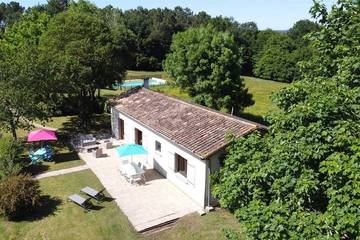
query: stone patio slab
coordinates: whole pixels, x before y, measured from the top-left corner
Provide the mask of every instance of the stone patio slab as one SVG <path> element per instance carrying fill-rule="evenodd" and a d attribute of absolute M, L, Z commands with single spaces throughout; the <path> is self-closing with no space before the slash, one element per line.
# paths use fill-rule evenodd
<path fill-rule="evenodd" d="M 94 158 L 91 153 L 83 152 L 79 154 L 80 158 L 84 160 L 90 168 L 97 176 L 104 186 L 109 194 L 113 197 L 120 208 L 127 217 L 137 231 L 141 232 L 145 230 L 181 217 L 188 214 L 202 210 L 201 206 L 197 205 L 192 199 L 163 177 L 153 169 L 147 170 L 145 174 L 147 180 L 145 185 L 132 185 L 125 180 L 118 170 L 121 161 L 116 152 L 116 148 L 103 150 L 107 156 L 100 158 Z"/>

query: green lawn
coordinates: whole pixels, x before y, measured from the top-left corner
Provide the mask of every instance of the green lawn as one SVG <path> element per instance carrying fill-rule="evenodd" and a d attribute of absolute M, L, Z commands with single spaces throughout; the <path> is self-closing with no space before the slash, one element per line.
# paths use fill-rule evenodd
<path fill-rule="evenodd" d="M 141 79 L 149 77 L 165 78 L 165 79 L 167 78 L 165 73 L 162 71 L 136 71 L 128 70 L 126 74 L 125 79 Z"/>
<path fill-rule="evenodd" d="M 174 240 L 187 239 L 200 240 L 204 239 L 209 240 L 226 240 L 223 231 L 226 229 L 231 229 L 239 235 L 239 240 L 246 239 L 245 234 L 241 230 L 241 226 L 232 214 L 222 209 L 219 209 L 214 212 L 212 212 L 204 216 L 201 216 L 196 213 L 186 216 L 182 218 L 178 221 L 174 227 L 167 230 L 162 231 L 152 236 L 147 236 L 146 239 L 149 240 Z"/>
<path fill-rule="evenodd" d="M 70 139 L 78 133 L 81 132 L 97 134 L 104 130 L 108 132 L 110 131 L 110 118 L 109 114 L 103 113 L 105 114 L 97 114 L 92 117 L 92 121 L 87 129 L 83 129 L 78 125 L 80 125 L 79 120 L 77 116 L 68 116 L 54 117 L 45 125 L 47 126 L 58 129 L 57 136 L 58 134 L 58 141 L 51 143 L 55 150 L 55 154 L 53 158 L 54 162 L 43 162 L 42 164 L 31 166 L 26 170 L 33 174 L 37 174 L 55 170 L 69 168 L 85 164 L 82 160 L 80 160 L 77 154 L 71 147 L 69 143 Z"/>
<path fill-rule="evenodd" d="M 114 201 L 107 201 L 100 203 L 93 201 L 97 208 L 87 213 L 73 203 L 67 201 L 67 197 L 71 194 L 78 193 L 81 188 L 88 185 L 98 189 L 103 187 L 94 174 L 89 170 L 85 170 L 80 172 L 59 176 L 41 179 L 40 183 L 44 198 L 43 206 L 37 210 L 35 214 L 29 216 L 25 219 L 10 222 L 5 220 L 0 220 L 0 239 L 4 240 L 31 239 L 49 239 L 53 240 L 72 239 L 82 240 L 119 239 L 144 239 L 142 235 L 136 233 L 126 217 L 119 209 Z M 211 240 L 224 239 L 223 229 L 233 229 L 237 231 L 241 228 L 239 224 L 231 214 L 224 210 L 218 210 L 202 217 L 197 214 L 188 215 L 177 222 L 174 228 L 163 231 L 150 236 L 144 237 L 147 239 L 171 240 L 194 239 L 206 239 Z"/>
<path fill-rule="evenodd" d="M 93 173 L 89 170 L 78 172 L 61 176 L 53 177 L 40 180 L 41 188 L 44 195 L 47 195 L 47 199 L 44 203 L 43 207 L 39 208 L 34 216 L 29 216 L 25 219 L 14 222 L 9 222 L 4 220 L 0 220 L 0 239 L 4 240 L 13 239 L 49 239 L 64 240 L 72 239 L 83 240 L 114 239 L 139 239 L 139 235 L 135 232 L 125 216 L 121 212 L 114 201 L 101 203 L 93 202 L 96 206 L 96 209 L 88 213 L 84 212 L 81 208 L 72 203 L 67 201 L 67 196 L 74 193 L 78 193 L 81 188 L 88 185 L 98 189 L 102 188 L 101 184 Z"/>
<path fill-rule="evenodd" d="M 268 113 L 272 111 L 277 111 L 278 109 L 271 101 L 270 96 L 274 93 L 278 91 L 282 88 L 288 85 L 287 83 L 283 83 L 274 81 L 259 79 L 261 78 L 247 77 L 243 77 L 245 80 L 245 84 L 249 91 L 253 96 L 255 104 L 251 106 L 246 108 L 244 112 L 250 114 L 257 116 L 264 116 Z"/>

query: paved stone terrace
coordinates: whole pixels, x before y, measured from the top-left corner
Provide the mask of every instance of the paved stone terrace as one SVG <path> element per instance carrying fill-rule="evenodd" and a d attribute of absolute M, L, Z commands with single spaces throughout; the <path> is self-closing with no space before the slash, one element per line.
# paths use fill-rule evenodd
<path fill-rule="evenodd" d="M 132 185 L 125 180 L 120 174 L 118 170 L 121 161 L 116 152 L 115 148 L 102 151 L 108 156 L 95 159 L 90 153 L 85 152 L 79 153 L 80 158 L 84 160 L 90 168 L 97 176 L 104 186 L 109 194 L 113 197 L 120 208 L 128 218 L 136 230 L 140 232 L 172 220 L 176 219 L 193 212 L 200 212 L 202 208 L 170 182 L 159 174 L 154 170 L 147 170 L 146 175 L 147 180 L 145 185 Z"/>

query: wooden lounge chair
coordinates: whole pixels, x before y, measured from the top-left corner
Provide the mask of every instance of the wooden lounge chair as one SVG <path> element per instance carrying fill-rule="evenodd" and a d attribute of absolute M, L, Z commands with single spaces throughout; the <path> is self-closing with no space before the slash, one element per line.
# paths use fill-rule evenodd
<path fill-rule="evenodd" d="M 86 199 L 82 197 L 77 194 L 73 194 L 69 196 L 68 199 L 78 205 L 85 209 L 87 211 L 89 211 L 91 209 L 92 205 L 90 201 L 91 198 L 90 197 Z"/>
<path fill-rule="evenodd" d="M 105 188 L 99 191 L 96 190 L 92 188 L 87 186 L 87 187 L 84 188 L 80 190 L 80 191 L 84 193 L 90 197 L 96 199 L 98 201 L 100 201 L 104 199 L 105 197 L 106 196 L 102 193 L 105 191 Z"/>

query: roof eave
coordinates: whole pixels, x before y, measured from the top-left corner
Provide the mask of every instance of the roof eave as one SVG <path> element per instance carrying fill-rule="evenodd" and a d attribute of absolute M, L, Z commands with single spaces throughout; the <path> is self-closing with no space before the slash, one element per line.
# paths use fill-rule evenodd
<path fill-rule="evenodd" d="M 229 141 L 218 148 L 200 158 L 203 159 L 208 159 L 220 151 L 225 149 L 231 142 L 232 141 Z M 242 134 L 239 136 L 236 137 L 243 137 L 248 135 L 257 130 L 261 130 L 264 129 L 264 127 L 262 126 L 258 126 L 256 127 L 252 129 L 251 129 L 243 134 Z M 266 129 L 266 126 L 265 128 Z"/>

